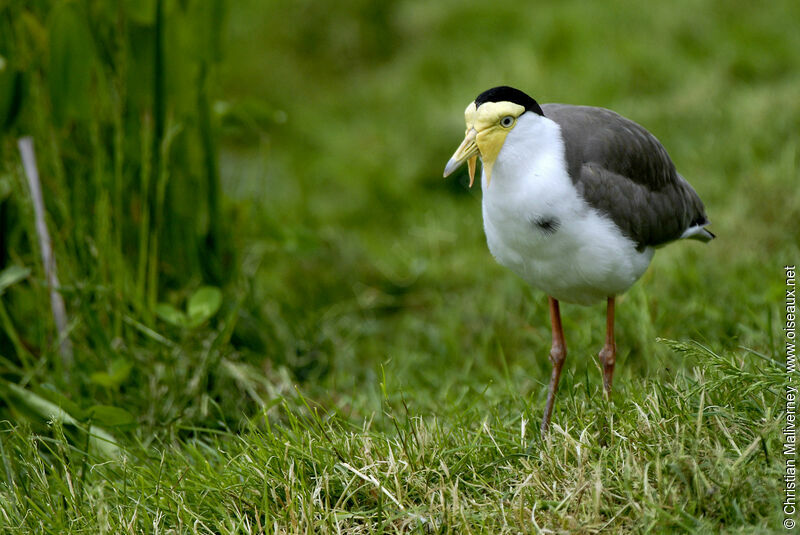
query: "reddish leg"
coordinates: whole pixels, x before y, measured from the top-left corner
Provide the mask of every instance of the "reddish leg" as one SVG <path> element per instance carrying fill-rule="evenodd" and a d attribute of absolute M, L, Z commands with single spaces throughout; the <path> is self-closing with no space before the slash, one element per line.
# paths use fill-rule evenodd
<path fill-rule="evenodd" d="M 549 357 L 553 367 L 549 387 L 548 394 L 541 426 L 541 434 L 546 435 L 549 429 L 554 402 L 563 364 L 566 356 L 566 346 L 560 317 L 559 302 L 552 297 L 548 297 L 552 331 L 552 345 Z"/>
<path fill-rule="evenodd" d="M 607 304 L 607 314 L 606 337 L 604 346 L 598 356 L 603 368 L 603 379 L 604 393 L 607 399 L 611 397 L 612 383 L 615 363 L 616 349 L 614 334 L 614 319 L 615 297 L 608 297 Z"/>

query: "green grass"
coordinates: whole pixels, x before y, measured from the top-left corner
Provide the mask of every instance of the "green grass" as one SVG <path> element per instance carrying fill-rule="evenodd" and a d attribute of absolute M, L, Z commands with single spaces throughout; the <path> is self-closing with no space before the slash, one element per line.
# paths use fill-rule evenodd
<path fill-rule="evenodd" d="M 36 140 L 77 362 L 67 378 L 61 371 L 31 214 L 12 136 L 4 137 L 0 155 L 0 217 L 8 231 L 2 265 L 27 265 L 33 274 L 4 290 L 1 315 L 0 531 L 26 533 L 543 533 L 780 532 L 783 494 L 783 265 L 800 262 L 797 228 L 800 131 L 800 36 L 793 25 L 800 15 L 794 2 L 778 2 L 753 12 L 747 4 L 685 1 L 647 7 L 624 0 L 599 5 L 567 0 L 522 11 L 515 3 L 349 3 L 343 8 L 292 2 L 266 8 L 254 0 L 229 4 L 222 59 L 200 91 L 177 102 L 168 86 L 162 202 L 137 209 L 151 173 L 153 125 L 107 122 L 113 102 L 101 101 L 87 129 L 55 127 L 39 78 L 31 77 L 28 115 Z M 538 433 L 549 373 L 549 329 L 545 297 L 493 262 L 483 239 L 479 191 L 466 189 L 464 172 L 444 182 L 440 172 L 463 135 L 463 109 L 480 91 L 501 82 L 520 87 L 540 100 L 608 106 L 655 132 L 704 201 L 718 239 L 709 244 L 679 243 L 659 250 L 649 271 L 618 303 L 615 395 L 604 402 L 595 356 L 603 343 L 604 306 L 562 306 L 568 354 L 548 441 Z M 222 308 L 197 328 L 171 324 L 156 316 L 155 301 L 181 309 L 203 283 L 223 288 Z M 219 150 L 224 226 L 209 226 L 204 177 L 214 177 L 214 150 Z M 205 265 L 211 253 L 199 246 L 209 234 L 226 235 L 234 264 L 223 277 Z M 140 245 L 143 212 L 160 226 L 157 245 Z M 97 147 L 116 135 L 123 139 L 107 152 Z M 180 110 L 198 102 L 200 119 Z M 202 118 L 203 98 L 216 115 Z M 167 2 L 167 25 L 178 8 Z"/>
<path fill-rule="evenodd" d="M 539 392 L 522 397 L 511 383 L 489 385 L 482 391 L 453 392 L 438 410 L 415 413 L 411 392 L 389 390 L 380 408 L 361 421 L 288 392 L 238 433 L 182 428 L 183 439 L 129 445 L 121 460 L 108 462 L 70 446 L 57 425 L 49 437 L 36 436 L 24 426 L 4 430 L 2 443 L 8 481 L 2 513 L 9 525 L 31 529 L 116 532 L 168 530 L 228 533 L 267 532 L 463 532 L 512 533 L 537 530 L 706 532 L 726 528 L 747 533 L 777 517 L 775 501 L 782 491 L 777 414 L 783 376 L 778 366 L 722 357 L 694 344 L 669 344 L 689 361 L 692 369 L 626 384 L 624 399 L 604 404 L 592 382 L 573 376 L 565 378 L 552 437 L 543 442 L 538 433 Z"/>

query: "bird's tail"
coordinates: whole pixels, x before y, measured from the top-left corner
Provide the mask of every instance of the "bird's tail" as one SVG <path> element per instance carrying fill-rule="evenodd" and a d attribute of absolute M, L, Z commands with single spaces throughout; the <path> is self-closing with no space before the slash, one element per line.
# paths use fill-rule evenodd
<path fill-rule="evenodd" d="M 706 222 L 701 225 L 695 225 L 690 227 L 686 229 L 680 237 L 680 239 L 693 239 L 704 242 L 709 242 L 717 236 L 704 227 L 710 223 Z"/>

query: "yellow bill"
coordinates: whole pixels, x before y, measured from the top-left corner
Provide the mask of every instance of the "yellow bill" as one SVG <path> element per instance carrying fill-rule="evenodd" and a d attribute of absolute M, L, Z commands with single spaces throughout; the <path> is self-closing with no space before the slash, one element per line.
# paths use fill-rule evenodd
<path fill-rule="evenodd" d="M 478 154 L 478 148 L 476 140 L 477 132 L 473 127 L 467 130 L 466 137 L 446 165 L 443 176 L 446 177 L 450 175 L 466 161 L 468 165 L 470 180 L 469 186 L 472 187 L 474 181 L 474 177 L 476 169 L 476 162 Z"/>

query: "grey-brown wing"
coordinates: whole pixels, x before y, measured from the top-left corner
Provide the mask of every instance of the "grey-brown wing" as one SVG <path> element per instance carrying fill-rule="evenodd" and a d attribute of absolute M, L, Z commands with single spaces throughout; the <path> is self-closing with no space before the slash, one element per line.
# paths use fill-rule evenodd
<path fill-rule="evenodd" d="M 570 176 L 575 186 L 588 204 L 609 216 L 616 225 L 640 247 L 660 245 L 679 238 L 689 227 L 707 224 L 703 203 L 693 189 L 677 172 L 665 149 L 656 138 L 641 126 L 609 110 L 591 107 L 545 104 L 542 108 L 546 116 L 559 124 L 564 138 L 566 159 Z"/>

